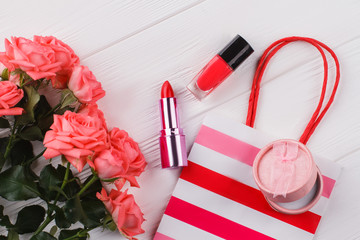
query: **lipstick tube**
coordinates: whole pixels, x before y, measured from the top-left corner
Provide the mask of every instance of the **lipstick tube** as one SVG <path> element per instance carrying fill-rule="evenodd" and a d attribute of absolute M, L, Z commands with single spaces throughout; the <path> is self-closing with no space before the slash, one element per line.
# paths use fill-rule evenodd
<path fill-rule="evenodd" d="M 185 136 L 182 129 L 179 124 L 179 118 L 177 108 L 176 98 L 172 96 L 173 97 L 164 97 L 160 99 L 161 126 L 162 130 L 160 132 L 160 138 L 159 138 L 161 158 L 162 168 L 175 168 L 180 167 L 187 166 L 187 158 Z M 168 82 L 165 82 L 163 88 L 163 90 L 166 83 L 171 88 Z"/>
<path fill-rule="evenodd" d="M 234 39 L 214 57 L 210 61 L 195 77 L 187 86 L 187 88 L 197 99 L 201 100 L 209 94 L 221 84 L 244 60 L 252 54 L 254 50 L 252 48 L 245 39 L 238 35 Z"/>

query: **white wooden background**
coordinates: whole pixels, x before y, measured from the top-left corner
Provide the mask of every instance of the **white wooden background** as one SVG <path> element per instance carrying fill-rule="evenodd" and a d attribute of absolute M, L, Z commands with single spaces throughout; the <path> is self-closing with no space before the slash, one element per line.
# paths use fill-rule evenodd
<path fill-rule="evenodd" d="M 102 84 L 107 93 L 106 97 L 99 103 L 106 116 L 110 127 L 117 126 L 128 131 L 133 138 L 138 141 L 148 163 L 146 171 L 140 178 L 141 189 L 132 191 L 145 214 L 146 221 L 143 226 L 146 231 L 139 239 L 152 239 L 177 179 L 179 171 L 160 169 L 158 140 L 159 122 L 158 102 L 161 85 L 166 79 L 171 82 L 180 103 L 182 125 L 186 133 L 189 151 L 203 118 L 208 111 L 215 110 L 241 122 L 245 121 L 250 87 L 257 60 L 267 46 L 279 38 L 295 35 L 313 37 L 329 45 L 337 54 L 340 60 L 342 74 L 340 87 L 335 102 L 307 145 L 312 151 L 344 166 L 343 175 L 332 198 L 329 210 L 317 232 L 316 239 L 321 240 L 360 239 L 360 25 L 360 2 L 355 0 L 286 1 L 248 0 L 122 0 L 72 1 L 25 0 L 21 1 L 1 1 L 0 16 L 0 39 L 12 36 L 53 35 L 70 45 L 81 58 L 81 63 L 88 66 Z M 318 54 L 311 46 L 299 43 L 288 47 L 277 55 L 266 74 L 263 82 L 256 127 L 265 132 L 282 137 L 299 138 L 318 101 L 322 79 L 322 63 Z M 184 87 L 204 65 L 237 33 L 249 41 L 256 51 L 237 71 L 203 102 L 197 101 Z M 103 232 L 91 231 L 91 239 L 122 239 L 118 233 Z M 5 212 L 10 214 L 23 206 L 11 203 Z"/>

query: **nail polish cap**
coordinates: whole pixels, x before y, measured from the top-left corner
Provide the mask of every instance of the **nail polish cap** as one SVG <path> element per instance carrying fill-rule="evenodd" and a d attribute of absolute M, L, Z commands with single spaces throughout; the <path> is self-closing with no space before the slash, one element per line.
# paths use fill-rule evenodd
<path fill-rule="evenodd" d="M 236 37 L 224 48 L 220 51 L 218 55 L 234 70 L 248 57 L 254 52 L 254 51 L 247 41 L 240 36 L 241 35 L 236 35 Z"/>

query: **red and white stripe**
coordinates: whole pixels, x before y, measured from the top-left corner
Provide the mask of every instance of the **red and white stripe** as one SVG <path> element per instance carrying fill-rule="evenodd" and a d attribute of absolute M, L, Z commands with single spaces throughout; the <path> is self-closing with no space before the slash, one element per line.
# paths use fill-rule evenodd
<path fill-rule="evenodd" d="M 252 163 L 258 151 L 264 146 L 275 139 L 267 136 L 255 130 L 244 125 L 214 116 L 206 118 L 199 132 L 189 157 L 189 166 L 184 168 L 154 239 L 159 240 L 184 239 L 188 240 L 195 239 L 242 239 L 246 240 L 261 239 L 267 240 L 272 239 L 286 239 L 303 240 L 312 239 L 327 205 L 336 180 L 340 173 L 341 169 L 338 165 L 315 156 L 314 157 L 323 174 L 324 188 L 321 199 L 316 206 L 306 213 L 298 215 L 287 215 L 276 212 L 269 206 L 253 180 L 252 173 Z"/>

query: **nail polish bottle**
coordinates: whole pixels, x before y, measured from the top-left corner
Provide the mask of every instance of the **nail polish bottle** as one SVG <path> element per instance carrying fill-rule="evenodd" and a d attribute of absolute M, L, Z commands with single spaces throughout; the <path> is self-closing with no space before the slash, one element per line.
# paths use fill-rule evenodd
<path fill-rule="evenodd" d="M 247 41 L 237 34 L 234 39 L 214 57 L 210 61 L 195 77 L 187 86 L 187 88 L 197 99 L 201 100 L 205 97 L 211 92 L 231 74 L 247 57 L 251 55 L 254 51 Z"/>

